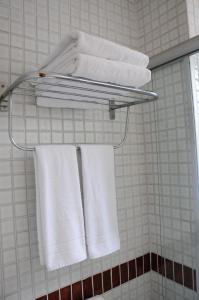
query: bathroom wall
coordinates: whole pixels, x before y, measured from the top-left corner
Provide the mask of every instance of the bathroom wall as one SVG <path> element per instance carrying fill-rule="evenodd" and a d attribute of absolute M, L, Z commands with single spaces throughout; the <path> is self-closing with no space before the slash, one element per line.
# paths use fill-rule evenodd
<path fill-rule="evenodd" d="M 192 268 L 196 268 L 196 256 L 197 250 L 196 245 L 195 200 L 194 193 L 195 189 L 194 184 L 195 161 L 193 156 L 194 138 L 192 106 L 190 91 L 186 83 L 189 79 L 187 76 L 189 71 L 186 61 L 180 61 L 156 70 L 153 74 L 153 87 L 159 94 L 159 98 L 154 111 L 148 108 L 149 118 L 156 121 L 151 123 L 149 128 L 147 119 L 146 126 L 147 145 L 148 153 L 148 184 L 150 199 L 150 231 L 151 251 L 156 252 L 158 247 L 158 253 L 164 257 Z M 165 299 L 175 299 L 170 296 L 175 290 L 176 297 L 183 299 L 195 299 L 196 293 L 168 280 L 161 281 L 154 273 L 152 287 L 154 294 L 154 299 L 159 299 L 158 289 L 162 292 L 160 286 L 162 286 Z M 183 278 L 182 269 L 179 269 L 179 275 Z M 190 275 L 194 278 L 194 273 Z"/>
<path fill-rule="evenodd" d="M 11 146 L 8 136 L 7 113 L 0 112 L 0 243 L 1 247 L 0 258 L 0 299 L 13 300 L 19 299 L 24 300 L 34 299 L 77 281 L 144 254 L 149 251 L 149 229 L 145 167 L 142 108 L 138 106 L 133 109 L 130 115 L 130 125 L 127 143 L 115 153 L 116 163 L 116 178 L 119 226 L 121 241 L 121 251 L 107 257 L 95 260 L 89 260 L 58 271 L 48 272 L 39 263 L 36 222 L 34 169 L 33 164 L 32 153 L 25 153 Z M 21 74 L 38 66 L 44 59 L 69 28 L 78 28 L 136 48 L 138 47 L 137 38 L 136 10 L 134 5 L 126 0 L 102 1 L 92 0 L 66 1 L 44 0 L 40 1 L 34 0 L 6 0 L 0 2 L 0 81 L 7 83 L 12 81 Z M 125 118 L 125 111 L 118 112 L 115 121 L 110 121 L 107 111 L 103 108 L 93 111 L 50 109 L 36 108 L 32 97 L 24 96 L 14 96 L 14 136 L 17 142 L 31 144 L 46 143 L 89 142 L 115 143 L 119 142 L 123 134 Z M 105 294 L 106 299 L 144 299 L 150 297 L 150 275 L 146 274 Z"/>
<path fill-rule="evenodd" d="M 188 18 L 189 32 L 189 36 L 192 37 L 193 37 L 199 34 L 199 4 L 197 0 L 186 0 L 187 4 L 187 12 Z"/>
<path fill-rule="evenodd" d="M 156 91 L 159 95 L 159 99 L 155 105 L 149 104 L 143 106 L 144 121 L 145 149 L 148 189 L 151 251 L 155 253 L 158 248 L 158 254 L 166 258 L 188 266 L 192 268 L 196 268 L 196 255 L 197 251 L 196 242 L 195 203 L 195 160 L 194 153 L 195 149 L 191 92 L 189 82 L 189 67 L 187 59 L 176 62 L 154 70 L 152 83 L 149 87 Z M 140 1 L 140 25 L 143 31 L 140 47 L 148 53 L 154 55 L 191 37 L 189 21 L 192 17 L 187 9 L 188 4 L 194 5 L 192 1 L 158 1 Z M 196 293 L 186 288 L 153 272 L 152 277 L 152 299 L 165 299 L 196 299 Z M 180 268 L 178 275 L 184 279 L 185 275 Z M 173 279 L 177 281 L 172 268 Z M 142 22 L 143 16 L 146 21 Z M 193 279 L 195 274 L 191 274 Z"/>
<path fill-rule="evenodd" d="M 157 54 L 189 38 L 188 25 L 187 12 L 186 1 L 182 0 L 164 0 L 160 1 L 156 0 L 136 0 L 138 20 L 139 26 L 139 48 L 150 56 Z"/>
<path fill-rule="evenodd" d="M 0 241 L 1 248 L 0 259 L 0 299 L 33 299 L 91 275 L 102 271 L 151 251 L 191 267 L 195 266 L 195 258 L 192 172 L 191 141 L 192 133 L 190 125 L 191 110 L 190 99 L 186 94 L 184 83 L 185 69 L 183 62 L 178 62 L 153 72 L 153 81 L 148 87 L 159 93 L 160 99 L 156 105 L 148 104 L 131 108 L 129 133 L 126 145 L 116 152 L 116 176 L 119 224 L 121 240 L 121 251 L 101 259 L 85 262 L 53 272 L 47 272 L 39 263 L 35 214 L 35 187 L 32 154 L 17 150 L 10 145 L 7 130 L 7 113 L 0 113 Z M 0 2 L 0 81 L 8 83 L 24 72 L 38 66 L 63 36 L 68 29 L 77 28 L 141 50 L 152 56 L 190 37 L 186 5 L 184 0 L 169 1 L 145 0 L 138 1 L 116 0 L 80 0 L 76 1 L 56 0 L 5 0 Z M 116 143 L 121 139 L 125 121 L 125 111 L 117 113 L 116 121 L 109 121 L 108 114 L 103 108 L 93 111 L 46 109 L 36 109 L 32 98 L 25 96 L 15 96 L 14 117 L 14 136 L 19 143 L 35 144 L 40 143 L 91 142 Z M 166 299 L 194 299 L 195 293 L 169 280 L 163 278 L 156 273 L 144 275 L 105 294 L 106 299 L 160 299 L 163 293 Z"/>

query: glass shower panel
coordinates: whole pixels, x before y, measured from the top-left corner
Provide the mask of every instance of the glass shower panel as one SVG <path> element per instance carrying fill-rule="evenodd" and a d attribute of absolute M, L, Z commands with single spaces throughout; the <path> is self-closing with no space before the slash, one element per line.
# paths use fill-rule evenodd
<path fill-rule="evenodd" d="M 189 58 L 185 58 L 163 66 L 153 71 L 153 77 L 152 82 L 153 88 L 159 95 L 159 100 L 153 104 L 154 111 L 150 113 L 154 115 L 154 132 L 151 132 L 154 140 L 153 147 L 153 187 L 149 180 L 149 185 L 152 192 L 150 199 L 150 217 L 152 264 L 152 287 L 154 299 L 197 299 L 195 278 L 196 268 L 196 245 L 195 200 L 195 174 L 193 174 L 195 169 L 194 159 L 195 147 L 195 132 L 193 124 L 193 111 L 189 61 Z"/>
<path fill-rule="evenodd" d="M 194 140 L 195 149 L 194 154 L 195 167 L 194 178 L 194 191 L 193 189 L 195 201 L 194 206 L 195 212 L 194 210 L 195 224 L 195 247 L 196 265 L 195 263 L 196 271 L 196 283 L 198 288 L 199 286 L 199 51 L 198 53 L 191 55 L 190 58 L 191 81 L 191 86 L 193 97 L 192 96 L 193 102 L 192 100 L 193 106 L 193 126 L 195 131 Z M 199 299 L 199 291 L 197 291 L 197 299 Z"/>

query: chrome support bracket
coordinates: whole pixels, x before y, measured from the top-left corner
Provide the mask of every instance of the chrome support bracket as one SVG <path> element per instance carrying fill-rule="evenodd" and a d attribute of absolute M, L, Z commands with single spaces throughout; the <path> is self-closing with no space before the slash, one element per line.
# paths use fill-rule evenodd
<path fill-rule="evenodd" d="M 115 108 L 116 104 L 115 106 L 115 101 L 113 100 L 109 100 L 109 114 L 110 120 L 115 120 Z"/>
<path fill-rule="evenodd" d="M 8 103 L 7 98 L 6 100 L 3 96 L 4 92 L 6 89 L 7 88 L 5 83 L 4 82 L 0 82 L 0 112 L 7 112 L 8 110 Z"/>

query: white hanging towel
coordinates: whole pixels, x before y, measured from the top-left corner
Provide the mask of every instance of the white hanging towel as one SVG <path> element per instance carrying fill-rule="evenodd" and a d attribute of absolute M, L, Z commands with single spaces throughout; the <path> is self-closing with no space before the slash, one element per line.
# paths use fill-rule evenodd
<path fill-rule="evenodd" d="M 37 146 L 34 157 L 36 184 L 37 224 L 39 247 L 40 261 L 42 265 L 46 265 L 48 270 L 53 270 L 73 264 L 84 260 L 87 256 L 86 252 L 83 213 L 78 169 L 76 151 L 76 147 L 68 145 L 45 145 L 41 146 Z"/>
<path fill-rule="evenodd" d="M 64 57 L 64 60 L 67 56 L 70 50 L 74 55 L 78 52 L 89 55 L 103 58 L 120 62 L 125 62 L 134 65 L 142 66 L 143 67 L 147 67 L 149 60 L 148 56 L 138 51 L 129 48 L 106 39 L 97 36 L 91 35 L 85 32 L 74 30 L 75 31 L 68 32 L 41 67 L 42 68 L 46 67 L 52 60 L 56 59 L 60 55 Z"/>
<path fill-rule="evenodd" d="M 96 258 L 104 256 L 116 251 L 120 249 L 120 243 L 118 227 L 116 197 L 114 163 L 114 154 L 113 147 L 108 145 L 80 145 L 82 164 L 83 191 L 83 195 L 86 236 L 86 240 L 89 258 Z"/>

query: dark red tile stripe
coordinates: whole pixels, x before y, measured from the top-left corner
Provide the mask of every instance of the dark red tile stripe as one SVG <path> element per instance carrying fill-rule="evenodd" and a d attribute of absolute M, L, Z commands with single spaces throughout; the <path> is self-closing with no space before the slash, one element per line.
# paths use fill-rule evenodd
<path fill-rule="evenodd" d="M 121 282 L 121 284 L 122 284 L 128 281 L 129 280 L 128 271 L 128 263 L 124 263 L 120 265 Z"/>
<path fill-rule="evenodd" d="M 115 266 L 117 267 L 112 268 L 112 286 L 113 288 L 119 286 L 120 284 L 120 271 L 119 266 Z"/>
<path fill-rule="evenodd" d="M 165 260 L 166 273 L 166 277 L 171 280 L 175 279 L 174 278 L 173 269 L 173 261 L 172 261 L 168 259 Z"/>
<path fill-rule="evenodd" d="M 159 255 L 152 253 L 151 254 L 151 270 L 157 271 L 160 275 L 164 276 L 169 279 L 174 281 L 179 284 L 183 285 L 188 288 L 197 291 L 196 282 L 196 270 L 193 269 L 187 266 L 181 264 L 177 262 L 172 261 Z"/>
<path fill-rule="evenodd" d="M 192 270 L 190 267 L 184 266 L 183 266 L 184 282 L 184 286 L 185 286 L 191 289 L 194 289 L 193 271 Z"/>
<path fill-rule="evenodd" d="M 141 257 L 136 258 L 136 263 L 137 273 L 137 277 L 143 275 L 144 271 L 144 265 L 143 256 L 139 256 Z"/>
<path fill-rule="evenodd" d="M 151 268 L 150 263 L 150 253 L 146 254 L 144 256 L 144 273 L 149 272 Z"/>
<path fill-rule="evenodd" d="M 111 283 L 111 274 L 110 270 L 106 270 L 108 271 L 104 271 L 103 274 L 103 291 L 105 292 L 111 289 L 112 288 Z"/>
<path fill-rule="evenodd" d="M 197 291 L 197 285 L 196 274 L 196 270 L 194 270 L 193 272 L 194 276 L 193 274 L 194 277 L 193 280 L 194 280 L 193 284 L 194 286 L 194 290 Z"/>
<path fill-rule="evenodd" d="M 75 300 L 83 300 L 82 289 L 82 282 L 80 281 L 78 282 L 77 282 L 73 284 L 72 285 L 72 299 Z"/>
<path fill-rule="evenodd" d="M 181 264 L 174 262 L 174 279 L 177 283 L 182 284 L 183 284 L 183 278 L 182 269 L 183 271 L 182 267 L 182 264 Z"/>
<path fill-rule="evenodd" d="M 137 274 L 136 269 L 136 260 L 134 259 L 130 261 L 129 262 L 129 280 L 131 280 L 135 278 L 136 278 L 136 272 Z"/>
<path fill-rule="evenodd" d="M 83 281 L 83 287 L 84 299 L 85 299 L 89 298 L 93 296 L 92 280 L 92 278 L 90 277 L 84 280 Z"/>
<path fill-rule="evenodd" d="M 61 289 L 61 300 L 71 300 L 71 286 L 67 286 L 67 287 Z"/>
<path fill-rule="evenodd" d="M 60 300 L 59 297 L 61 294 L 61 300 L 82 300 L 90 298 L 95 295 L 99 295 L 126 282 L 144 274 L 152 270 L 167 278 L 176 282 L 188 288 L 197 291 L 196 280 L 196 270 L 189 267 L 176 262 L 170 260 L 154 253 L 148 253 L 144 255 L 121 264 L 103 272 L 99 273 L 61 289 L 60 290 L 60 295 L 58 290 L 49 294 L 48 297 L 49 300 Z M 45 295 L 35 300 L 47 300 L 47 295 Z"/>
<path fill-rule="evenodd" d="M 59 300 L 59 291 L 54 291 L 56 292 L 53 292 L 48 295 L 48 299 L 51 300 Z"/>
<path fill-rule="evenodd" d="M 94 295 L 98 295 L 102 294 L 103 290 L 102 289 L 102 274 L 100 273 L 97 274 L 93 276 L 94 291 Z"/>
<path fill-rule="evenodd" d="M 158 256 L 158 272 L 163 276 L 165 276 L 165 259 L 159 255 Z"/>
<path fill-rule="evenodd" d="M 157 264 L 157 254 L 153 253 L 151 253 L 151 269 L 157 272 L 158 271 Z"/>

